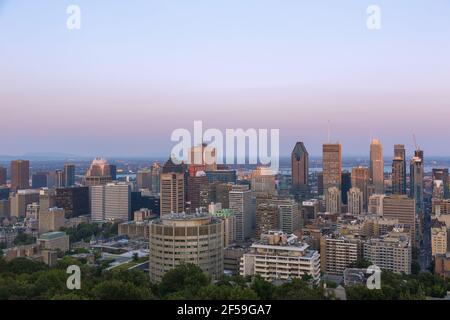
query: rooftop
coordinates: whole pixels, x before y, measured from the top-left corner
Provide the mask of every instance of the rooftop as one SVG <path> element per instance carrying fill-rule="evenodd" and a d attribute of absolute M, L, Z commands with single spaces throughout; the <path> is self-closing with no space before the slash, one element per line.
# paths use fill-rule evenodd
<path fill-rule="evenodd" d="M 43 234 L 39 237 L 39 239 L 44 240 L 50 240 L 66 236 L 66 232 L 56 231 L 55 232 L 51 232 Z"/>

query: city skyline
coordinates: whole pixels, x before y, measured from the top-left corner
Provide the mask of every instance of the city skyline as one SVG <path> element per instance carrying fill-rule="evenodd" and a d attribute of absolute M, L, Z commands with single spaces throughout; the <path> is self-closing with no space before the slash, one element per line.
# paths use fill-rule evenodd
<path fill-rule="evenodd" d="M 70 31 L 66 28 L 68 2 L 41 1 L 32 4 L 19 1 L 0 1 L 0 66 L 2 70 L 0 93 L 4 133 L 12 138 L 3 140 L 0 154 L 13 155 L 44 151 L 108 157 L 124 154 L 132 156 L 163 155 L 171 148 L 170 133 L 177 128 L 189 128 L 194 120 L 203 120 L 209 128 L 280 128 L 281 153 L 288 156 L 295 141 L 305 141 L 311 156 L 320 154 L 321 146 L 327 139 L 327 126 L 331 120 L 331 140 L 343 143 L 343 154 L 357 157 L 368 153 L 367 142 L 377 136 L 386 148 L 402 142 L 408 150 L 413 150 L 412 134 L 416 134 L 421 147 L 433 156 L 448 155 L 450 150 L 441 150 L 450 131 L 445 119 L 450 117 L 448 84 L 450 75 L 448 35 L 450 10 L 445 1 L 436 1 L 432 8 L 425 3 L 378 1 L 382 14 L 382 29 L 374 31 L 366 28 L 368 1 L 336 5 L 327 0 L 308 4 L 285 0 L 282 6 L 273 1 L 216 1 L 213 5 L 203 0 L 195 5 L 177 1 L 136 1 L 133 6 L 80 0 L 82 30 Z M 169 125 L 160 119 L 171 119 Z M 42 32 L 32 31 L 38 26 Z"/>

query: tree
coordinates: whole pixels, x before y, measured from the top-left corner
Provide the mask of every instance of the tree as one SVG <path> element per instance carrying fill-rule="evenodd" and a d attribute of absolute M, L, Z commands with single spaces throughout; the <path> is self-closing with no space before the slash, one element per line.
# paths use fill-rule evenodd
<path fill-rule="evenodd" d="M 251 284 L 251 287 L 260 299 L 264 300 L 268 300 L 272 299 L 273 293 L 275 289 L 275 287 L 270 283 L 266 281 L 262 278 L 259 276 L 255 276 Z"/>
<path fill-rule="evenodd" d="M 22 245 L 27 245 L 36 243 L 36 238 L 29 234 L 23 232 L 18 234 L 13 243 L 17 246 Z"/>
<path fill-rule="evenodd" d="M 117 280 L 113 280 L 109 281 L 104 281 L 96 285 L 92 290 L 91 294 L 93 299 L 100 300 L 147 300 L 155 298 L 148 288 L 140 288 L 130 283 L 125 282 Z"/>
<path fill-rule="evenodd" d="M 159 285 L 159 291 L 162 298 L 173 293 L 180 292 L 184 292 L 185 297 L 189 299 L 196 295 L 201 287 L 207 286 L 210 282 L 209 278 L 199 267 L 192 264 L 181 264 L 168 272 L 164 275 L 160 284 Z"/>

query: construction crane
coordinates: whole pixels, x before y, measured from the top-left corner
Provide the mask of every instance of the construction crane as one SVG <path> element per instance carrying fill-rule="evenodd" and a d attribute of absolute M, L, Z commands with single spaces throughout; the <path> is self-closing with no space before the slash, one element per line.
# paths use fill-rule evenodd
<path fill-rule="evenodd" d="M 418 151 L 419 149 L 419 147 L 417 143 L 416 136 L 413 132 L 413 139 L 415 147 L 415 150 Z"/>

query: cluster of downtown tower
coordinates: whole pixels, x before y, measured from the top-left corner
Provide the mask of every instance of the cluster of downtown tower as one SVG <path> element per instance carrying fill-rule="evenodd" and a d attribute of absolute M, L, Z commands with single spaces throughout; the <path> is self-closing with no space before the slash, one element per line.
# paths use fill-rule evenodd
<path fill-rule="evenodd" d="M 76 166 L 70 163 L 46 176 L 45 182 L 40 180 L 42 174 L 34 172 L 30 188 L 30 163 L 26 160 L 11 161 L 10 181 L 7 177 L 5 168 L 0 168 L 0 215 L 3 224 L 0 235 L 0 242 L 6 243 L 6 256 L 10 259 L 27 254 L 32 258 L 39 259 L 51 265 L 55 262 L 55 249 L 69 254 L 74 247 L 86 246 L 88 250 L 125 250 L 149 257 L 143 268 L 147 270 L 152 281 L 159 282 L 167 271 L 182 263 L 194 263 L 216 280 L 224 273 L 247 276 L 259 275 L 269 281 L 280 280 L 284 281 L 307 274 L 316 282 L 321 281 L 321 274 L 343 276 L 352 264 L 363 258 L 387 270 L 409 274 L 411 270 L 413 246 L 421 249 L 420 263 L 423 270 L 428 267 L 432 257 L 444 262 L 449 259 L 447 239 L 450 208 L 448 168 L 436 168 L 432 170 L 432 190 L 428 194 L 425 187 L 424 152 L 417 147 L 408 160 L 404 145 L 394 145 L 391 171 L 386 170 L 382 143 L 375 138 L 370 145 L 370 160 L 367 166 L 356 165 L 349 171 L 343 170 L 342 147 L 340 143 L 327 143 L 323 145 L 321 172 L 310 173 L 310 158 L 304 142 L 296 142 L 291 154 L 289 173 L 273 172 L 267 167 L 249 165 L 239 166 L 222 165 L 204 160 L 215 156 L 215 151 L 205 144 L 193 147 L 189 152 L 192 159 L 199 152 L 203 161 L 195 164 L 174 162 L 171 158 L 161 165 L 157 162 L 139 167 L 134 177 L 118 177 L 117 171 L 123 169 L 100 158 L 95 159 L 81 175 L 75 176 Z M 118 223 L 118 236 L 127 238 L 132 244 L 124 248 L 121 239 L 92 239 L 90 244 L 70 243 L 62 228 L 83 223 L 105 224 Z M 32 249 L 12 245 L 18 233 L 10 232 L 12 225 L 38 238 Z M 431 226 L 431 214 L 439 227 Z M 444 266 L 439 272 L 448 272 Z"/>

